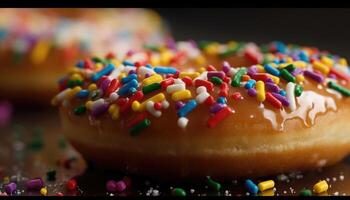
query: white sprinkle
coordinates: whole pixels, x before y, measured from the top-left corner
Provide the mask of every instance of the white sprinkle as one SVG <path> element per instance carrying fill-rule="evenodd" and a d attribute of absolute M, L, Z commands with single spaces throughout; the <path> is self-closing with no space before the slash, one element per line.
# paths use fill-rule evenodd
<path fill-rule="evenodd" d="M 187 125 L 189 120 L 188 119 L 184 117 L 180 117 L 178 120 L 178 126 L 182 128 L 186 128 Z"/>
<path fill-rule="evenodd" d="M 178 91 L 185 90 L 185 85 L 183 84 L 173 84 L 175 85 L 171 85 L 166 88 L 167 93 L 170 93 L 171 94 Z"/>
<path fill-rule="evenodd" d="M 207 90 L 205 86 L 201 86 L 196 89 L 197 94 L 200 94 L 207 91 Z"/>
<path fill-rule="evenodd" d="M 206 92 L 203 92 L 197 95 L 196 97 L 196 101 L 200 104 L 206 101 L 210 95 L 210 94 L 205 91 Z"/>
<path fill-rule="evenodd" d="M 343 181 L 345 177 L 343 176 L 345 175 L 340 175 L 339 178 L 342 182 Z"/>
<path fill-rule="evenodd" d="M 295 88 L 295 84 L 293 82 L 289 82 L 286 87 L 286 96 L 290 104 L 289 105 L 290 109 L 293 111 L 297 110 L 296 109 L 295 95 L 294 92 Z"/>
<path fill-rule="evenodd" d="M 110 94 L 109 98 L 110 102 L 112 102 L 116 101 L 119 97 L 120 96 L 116 93 L 118 92 L 114 92 Z"/>
<path fill-rule="evenodd" d="M 162 106 L 165 110 L 166 109 L 169 107 L 169 102 L 165 100 L 163 101 L 162 102 Z"/>
<path fill-rule="evenodd" d="M 154 107 L 154 102 L 152 101 L 148 101 L 146 104 L 147 111 L 151 114 L 156 117 L 160 117 L 162 114 L 162 112 L 158 110 L 157 111 Z"/>

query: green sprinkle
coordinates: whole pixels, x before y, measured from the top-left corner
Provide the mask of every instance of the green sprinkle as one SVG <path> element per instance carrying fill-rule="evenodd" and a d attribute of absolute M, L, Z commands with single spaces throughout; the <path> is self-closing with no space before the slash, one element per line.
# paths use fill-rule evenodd
<path fill-rule="evenodd" d="M 33 150 L 39 150 L 43 148 L 43 141 L 41 137 L 37 136 L 38 137 L 34 137 L 29 144 L 29 148 Z"/>
<path fill-rule="evenodd" d="M 136 136 L 140 131 L 149 126 L 150 126 L 151 122 L 149 119 L 144 119 L 144 120 L 137 124 L 133 127 L 130 129 L 130 133 L 132 136 Z"/>
<path fill-rule="evenodd" d="M 215 42 L 209 41 L 200 41 L 198 44 L 199 48 L 202 49 L 203 49 L 210 45 L 214 43 Z"/>
<path fill-rule="evenodd" d="M 93 62 L 98 63 L 107 64 L 108 62 L 104 59 L 97 57 L 93 57 L 92 60 Z"/>
<path fill-rule="evenodd" d="M 56 171 L 55 170 L 51 170 L 46 173 L 47 179 L 49 181 L 55 181 L 56 179 Z"/>
<path fill-rule="evenodd" d="M 294 71 L 296 67 L 292 64 L 290 64 L 288 65 L 282 69 L 286 69 L 290 72 L 293 72 Z"/>
<path fill-rule="evenodd" d="M 145 44 L 144 47 L 145 49 L 149 49 L 149 50 L 157 52 L 161 50 L 160 49 L 159 47 L 155 45 Z"/>
<path fill-rule="evenodd" d="M 307 189 L 303 188 L 305 189 L 303 189 L 299 192 L 299 196 L 312 196 L 312 194 L 311 190 Z"/>
<path fill-rule="evenodd" d="M 295 96 L 299 97 L 302 93 L 303 91 L 303 89 L 301 85 L 296 85 L 295 88 Z"/>
<path fill-rule="evenodd" d="M 76 80 L 75 82 L 75 86 L 83 86 L 84 82 L 81 80 Z"/>
<path fill-rule="evenodd" d="M 69 88 L 73 88 L 75 85 L 75 81 L 73 80 L 68 80 L 67 83 L 67 87 Z"/>
<path fill-rule="evenodd" d="M 347 89 L 339 85 L 332 81 L 328 82 L 328 87 L 335 90 L 339 92 L 344 96 L 349 97 L 350 95 L 350 90 Z"/>
<path fill-rule="evenodd" d="M 173 196 L 186 196 L 187 195 L 184 189 L 180 188 L 174 188 L 171 193 Z"/>
<path fill-rule="evenodd" d="M 85 105 L 81 105 L 77 107 L 74 109 L 74 114 L 79 115 L 84 114 L 86 111 L 86 106 Z"/>
<path fill-rule="evenodd" d="M 294 84 L 295 80 L 295 77 L 291 74 L 290 74 L 288 70 L 283 68 L 283 69 L 280 70 L 280 71 L 282 78 L 288 82 L 293 82 Z"/>
<path fill-rule="evenodd" d="M 231 85 L 234 87 L 239 87 L 240 85 L 241 80 L 243 75 L 245 75 L 247 72 L 246 68 L 242 68 L 238 70 L 236 74 L 232 76 L 232 80 Z"/>
<path fill-rule="evenodd" d="M 155 83 L 151 84 L 142 88 L 142 90 L 143 94 L 147 94 L 159 89 L 161 89 L 161 84 L 159 83 Z"/>
<path fill-rule="evenodd" d="M 66 148 L 67 144 L 67 143 L 64 137 L 60 137 L 59 142 L 59 148 L 62 149 Z"/>
<path fill-rule="evenodd" d="M 209 177 L 207 177 L 207 183 L 210 188 L 216 191 L 220 191 L 221 187 L 221 184 L 213 180 Z"/>
<path fill-rule="evenodd" d="M 221 85 L 222 83 L 222 79 L 219 78 L 214 76 L 215 77 L 212 77 L 210 81 L 216 85 Z"/>
<path fill-rule="evenodd" d="M 237 53 L 243 46 L 243 43 L 238 43 L 235 47 L 227 49 L 226 51 L 219 54 L 220 57 L 227 57 Z"/>

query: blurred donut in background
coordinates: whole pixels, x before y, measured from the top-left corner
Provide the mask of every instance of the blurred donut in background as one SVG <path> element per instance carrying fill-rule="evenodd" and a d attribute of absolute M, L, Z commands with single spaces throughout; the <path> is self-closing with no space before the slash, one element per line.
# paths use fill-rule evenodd
<path fill-rule="evenodd" d="M 161 44 L 170 36 L 167 27 L 158 14 L 151 10 L 143 9 L 56 9 L 0 9 L 0 98 L 5 98 L 15 102 L 32 102 L 45 104 L 49 105 L 49 100 L 57 90 L 57 82 L 60 76 L 67 72 L 67 68 L 72 66 L 76 60 L 95 55 L 104 55 L 110 52 L 114 52 L 116 57 L 121 58 L 127 54 L 129 49 L 142 49 L 144 44 Z"/>

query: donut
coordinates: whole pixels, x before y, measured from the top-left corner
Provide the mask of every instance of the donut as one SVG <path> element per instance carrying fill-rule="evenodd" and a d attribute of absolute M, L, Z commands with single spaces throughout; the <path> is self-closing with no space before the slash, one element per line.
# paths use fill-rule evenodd
<path fill-rule="evenodd" d="M 122 60 L 109 61 L 104 58 L 94 62 L 93 67 L 78 66 L 65 76 L 64 80 L 68 81 L 78 76 L 84 84 L 77 86 L 68 86 L 61 82 L 60 91 L 52 100 L 52 104 L 58 107 L 64 135 L 86 160 L 101 167 L 130 173 L 163 178 L 194 178 L 209 176 L 224 178 L 262 176 L 297 170 L 310 170 L 334 164 L 344 158 L 350 151 L 349 119 L 350 115 L 349 86 L 350 74 L 346 59 L 334 54 L 312 47 L 274 42 L 258 46 L 253 43 L 234 42 L 224 43 L 211 42 L 198 43 L 192 42 L 174 43 L 138 52 Z M 186 52 L 181 62 L 175 62 L 179 52 Z M 147 54 L 149 58 L 144 58 L 141 54 Z M 160 64 L 160 60 L 170 62 Z M 105 61 L 102 67 L 101 60 Z"/>
<path fill-rule="evenodd" d="M 57 90 L 57 85 L 56 80 L 67 72 L 68 67 L 73 66 L 76 60 L 87 56 L 104 55 L 108 52 L 114 52 L 121 56 L 129 51 L 129 46 L 135 47 L 135 50 L 143 47 L 144 43 L 148 43 L 161 44 L 169 35 L 166 25 L 157 14 L 150 10 L 140 9 L 54 9 L 1 9 L 0 28 L 0 93 L 1 97 L 13 100 L 13 101 L 47 103 Z"/>

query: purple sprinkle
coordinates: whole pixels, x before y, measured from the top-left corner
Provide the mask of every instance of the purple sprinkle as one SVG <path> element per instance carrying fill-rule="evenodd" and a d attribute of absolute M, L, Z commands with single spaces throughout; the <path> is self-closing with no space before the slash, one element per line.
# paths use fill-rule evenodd
<path fill-rule="evenodd" d="M 311 78 L 316 81 L 320 83 L 324 82 L 323 81 L 323 77 L 324 78 L 321 74 L 318 74 L 314 72 L 312 72 L 308 70 L 306 71 L 304 71 L 304 75 L 310 78 Z"/>
<path fill-rule="evenodd" d="M 10 124 L 11 118 L 12 118 L 13 108 L 11 103 L 7 101 L 1 101 L 0 104 L 0 127 L 5 126 L 9 124 Z"/>
<path fill-rule="evenodd" d="M 125 190 L 126 189 L 126 185 L 124 181 L 122 179 L 120 182 L 119 180 L 116 184 L 116 190 L 119 192 L 121 192 Z"/>
<path fill-rule="evenodd" d="M 329 73 L 328 77 L 332 79 L 336 79 L 337 76 L 335 74 L 331 73 Z"/>
<path fill-rule="evenodd" d="M 136 74 L 136 70 L 130 70 L 128 73 L 128 75 L 135 74 Z"/>
<path fill-rule="evenodd" d="M 289 101 L 283 96 L 278 93 L 272 92 L 271 93 L 272 95 L 280 101 L 283 105 L 288 107 L 289 105 Z"/>
<path fill-rule="evenodd" d="M 197 48 L 197 44 L 194 40 L 189 40 L 188 42 L 193 46 L 191 47 Z"/>
<path fill-rule="evenodd" d="M 297 54 L 293 54 L 292 57 L 293 60 L 299 60 L 299 56 Z"/>
<path fill-rule="evenodd" d="M 268 90 L 272 92 L 278 92 L 279 91 L 279 87 L 275 84 L 270 82 L 266 82 L 265 85 L 267 89 Z"/>
<path fill-rule="evenodd" d="M 32 179 L 27 181 L 26 184 L 27 189 L 32 190 L 40 190 L 44 185 L 44 183 L 42 179 L 40 178 L 36 178 L 38 179 Z"/>
<path fill-rule="evenodd" d="M 166 42 L 167 47 L 170 49 L 174 49 L 175 51 L 176 47 L 176 41 L 175 43 L 174 39 L 170 38 L 168 38 Z"/>
<path fill-rule="evenodd" d="M 183 101 L 178 101 L 175 103 L 175 107 L 177 110 L 182 108 L 184 105 L 185 107 L 185 103 L 181 102 Z"/>
<path fill-rule="evenodd" d="M 210 71 L 207 73 L 207 77 L 209 80 L 213 77 L 220 77 L 218 78 L 223 79 L 225 77 L 225 73 L 221 71 Z"/>
<path fill-rule="evenodd" d="M 271 79 L 270 77 L 266 79 L 265 82 L 266 83 L 274 83 L 272 77 Z"/>
<path fill-rule="evenodd" d="M 109 104 L 108 103 L 104 103 L 95 107 L 94 108 L 92 111 L 92 113 L 91 113 L 94 118 L 95 118 L 99 115 L 104 113 L 107 112 L 108 108 L 109 108 Z"/>
<path fill-rule="evenodd" d="M 107 90 L 109 85 L 111 81 L 110 79 L 106 79 L 101 83 L 100 87 L 102 91 L 106 91 Z"/>
<path fill-rule="evenodd" d="M 108 181 L 106 184 L 106 188 L 108 192 L 116 192 L 116 181 L 112 180 Z"/>
<path fill-rule="evenodd" d="M 303 73 L 303 70 L 299 68 L 294 68 L 296 69 L 292 72 L 290 73 L 294 76 L 295 76 L 299 74 Z"/>
<path fill-rule="evenodd" d="M 4 186 L 5 190 L 8 195 L 10 195 L 17 189 L 17 185 L 16 184 L 12 182 L 13 183 L 10 183 Z"/>
<path fill-rule="evenodd" d="M 216 103 L 210 107 L 210 112 L 212 113 L 216 113 L 221 110 L 221 109 L 225 107 L 225 105 L 218 103 Z"/>
<path fill-rule="evenodd" d="M 257 93 L 255 89 L 254 88 L 250 88 L 249 90 L 248 88 L 248 95 L 254 97 L 255 97 Z"/>
<path fill-rule="evenodd" d="M 253 75 L 257 73 L 257 68 L 255 65 L 250 67 L 249 66 L 247 74 L 252 77 Z"/>
<path fill-rule="evenodd" d="M 224 73 L 228 73 L 230 69 L 230 64 L 226 61 L 224 61 L 222 66 L 224 67 L 222 69 Z"/>
<path fill-rule="evenodd" d="M 151 74 L 147 73 L 145 74 L 145 78 L 147 78 L 151 76 L 149 75 Z"/>

